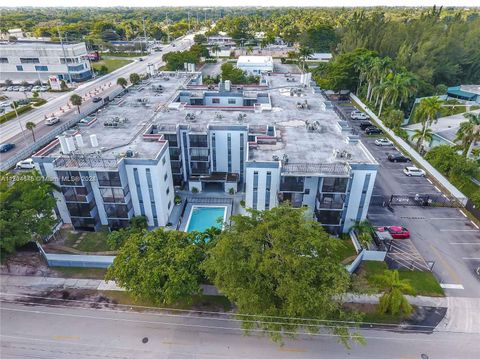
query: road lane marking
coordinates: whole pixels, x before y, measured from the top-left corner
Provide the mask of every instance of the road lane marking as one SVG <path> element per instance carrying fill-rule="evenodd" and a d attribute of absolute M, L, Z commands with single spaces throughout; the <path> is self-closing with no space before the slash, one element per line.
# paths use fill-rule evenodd
<path fill-rule="evenodd" d="M 428 218 L 431 220 L 459 220 L 464 221 L 464 219 L 462 218 L 453 218 L 451 217 L 447 218 L 443 218 L 439 217 L 437 218 Z"/>
<path fill-rule="evenodd" d="M 66 340 L 78 340 L 81 338 L 78 336 L 65 336 L 60 335 L 56 336 L 51 337 L 55 340 L 63 341 Z"/>
<path fill-rule="evenodd" d="M 469 257 L 462 257 L 463 260 L 480 260 L 480 256 L 479 258 Z"/>
<path fill-rule="evenodd" d="M 431 184 L 433 185 L 433 182 L 429 179 L 427 177 L 427 181 Z"/>
<path fill-rule="evenodd" d="M 480 245 L 480 242 L 452 242 L 449 244 L 456 245 Z"/>
<path fill-rule="evenodd" d="M 479 227 L 476 223 L 471 220 L 472 221 L 470 221 L 475 228 L 480 229 Z"/>
<path fill-rule="evenodd" d="M 445 289 L 462 289 L 462 290 L 464 289 L 463 285 L 459 284 L 448 284 L 440 283 L 440 287 L 444 288 Z"/>
<path fill-rule="evenodd" d="M 307 352 L 307 350 L 299 348 L 279 348 L 278 351 L 285 352 L 296 352 L 300 353 Z"/>
<path fill-rule="evenodd" d="M 439 192 L 441 192 L 439 188 L 436 186 L 433 187 Z"/>
<path fill-rule="evenodd" d="M 476 229 L 440 229 L 441 232 L 478 232 L 478 230 Z"/>
<path fill-rule="evenodd" d="M 460 213 L 465 217 L 467 218 L 467 215 L 460 209 L 459 208 Z"/>

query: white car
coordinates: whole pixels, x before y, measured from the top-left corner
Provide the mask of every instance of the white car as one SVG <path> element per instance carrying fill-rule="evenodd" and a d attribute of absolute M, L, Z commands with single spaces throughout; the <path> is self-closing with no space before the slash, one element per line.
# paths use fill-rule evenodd
<path fill-rule="evenodd" d="M 388 139 L 385 138 L 375 139 L 375 145 L 380 146 L 392 146 L 393 144 L 393 142 Z"/>
<path fill-rule="evenodd" d="M 425 171 L 414 166 L 408 166 L 404 168 L 403 172 L 408 176 L 424 177 L 426 173 L 425 172 Z"/>
<path fill-rule="evenodd" d="M 41 93 L 42 92 L 48 91 L 49 87 L 47 86 L 41 86 L 40 89 Z"/>
<path fill-rule="evenodd" d="M 37 92 L 41 91 L 41 86 L 37 85 L 32 87 L 32 92 Z"/>
<path fill-rule="evenodd" d="M 35 166 L 33 161 L 30 157 L 29 159 L 24 160 L 17 162 L 15 169 L 31 169 L 35 168 Z"/>
<path fill-rule="evenodd" d="M 370 117 L 364 113 L 357 110 L 357 111 L 352 112 L 350 116 L 352 120 L 368 120 Z"/>
<path fill-rule="evenodd" d="M 60 120 L 58 117 L 50 117 L 45 120 L 46 125 L 49 126 L 53 125 L 61 121 Z"/>

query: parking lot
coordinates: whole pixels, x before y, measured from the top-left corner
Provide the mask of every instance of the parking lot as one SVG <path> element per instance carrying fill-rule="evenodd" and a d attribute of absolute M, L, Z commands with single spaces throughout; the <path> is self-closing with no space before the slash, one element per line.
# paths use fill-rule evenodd
<path fill-rule="evenodd" d="M 436 276 L 448 295 L 455 296 L 480 297 L 480 231 L 474 223 L 469 220 L 461 209 L 453 207 L 421 206 L 411 201 L 404 205 L 396 204 L 389 208 L 385 206 L 392 195 L 408 195 L 412 196 L 430 194 L 437 197 L 442 196 L 447 197 L 433 183 L 428 177 L 407 177 L 403 172 L 403 168 L 411 163 L 395 163 L 388 161 L 387 155 L 400 153 L 394 146 L 375 146 L 375 140 L 381 136 L 372 137 L 364 135 L 359 126 L 360 121 L 349 120 L 352 127 L 362 134 L 362 140 L 380 165 L 376 180 L 371 204 L 368 213 L 368 219 L 376 226 L 400 225 L 409 229 L 413 248 L 402 244 L 395 247 L 401 253 L 397 257 L 403 257 L 414 258 L 418 251 Z M 354 107 L 348 104 L 343 104 L 338 108 L 349 118 Z"/>

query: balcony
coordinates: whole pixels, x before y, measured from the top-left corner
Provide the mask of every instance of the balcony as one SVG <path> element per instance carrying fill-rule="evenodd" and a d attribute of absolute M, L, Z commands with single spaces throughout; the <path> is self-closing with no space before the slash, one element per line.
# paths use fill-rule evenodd
<path fill-rule="evenodd" d="M 343 209 L 346 197 L 345 195 L 341 194 L 318 194 L 317 197 L 317 209 L 336 209 L 340 210 Z"/>
<path fill-rule="evenodd" d="M 304 177 L 284 176 L 281 177 L 280 187 L 280 191 L 283 192 L 304 192 Z"/>

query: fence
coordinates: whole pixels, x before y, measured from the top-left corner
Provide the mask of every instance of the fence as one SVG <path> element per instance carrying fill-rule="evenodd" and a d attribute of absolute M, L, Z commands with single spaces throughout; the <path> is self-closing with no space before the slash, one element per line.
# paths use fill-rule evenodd
<path fill-rule="evenodd" d="M 449 197 L 439 194 L 426 194 L 406 195 L 402 195 L 394 194 L 390 197 L 389 204 L 392 205 L 415 206 L 447 207 L 462 207 L 461 203 L 457 199 L 453 197 Z"/>
<path fill-rule="evenodd" d="M 350 231 L 349 235 L 356 250 L 358 254 L 354 261 L 350 264 L 346 266 L 347 271 L 351 274 L 358 268 L 362 261 L 384 261 L 387 253 L 386 251 L 371 250 L 362 248 L 361 244 L 360 244 L 354 231 Z"/>
<path fill-rule="evenodd" d="M 46 253 L 43 249 L 41 245 L 37 243 L 40 252 L 47 262 L 48 265 L 54 267 L 72 267 L 95 268 L 108 268 L 113 262 L 116 256 L 89 255 L 56 254 L 50 253 Z"/>
<path fill-rule="evenodd" d="M 70 120 L 60 126 L 56 127 L 51 131 L 37 140 L 37 141 L 23 149 L 13 156 L 6 160 L 0 163 L 0 170 L 4 171 L 14 166 L 17 162 L 30 156 L 39 149 L 51 142 L 59 135 L 73 126 L 86 116 L 94 112 L 105 105 L 101 102 L 91 104 L 87 107 L 84 107 L 82 113 L 74 115 Z M 111 99 L 123 92 L 123 88 L 120 87 L 114 90 L 113 90 L 109 97 Z"/>

